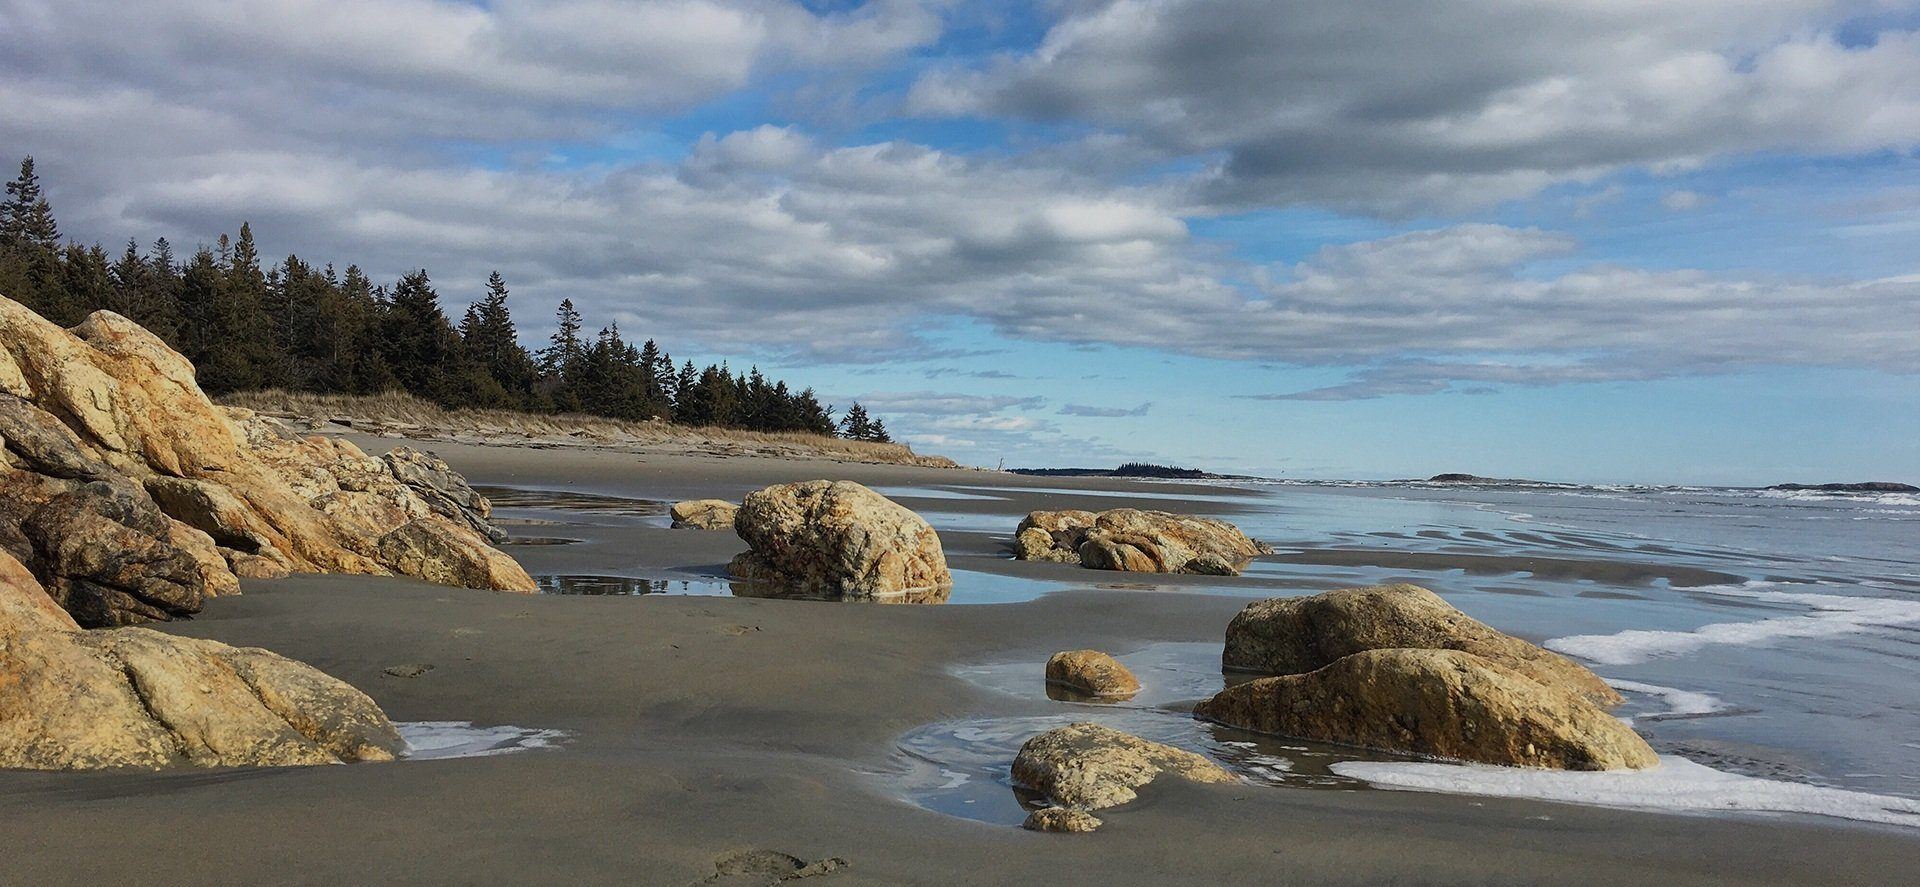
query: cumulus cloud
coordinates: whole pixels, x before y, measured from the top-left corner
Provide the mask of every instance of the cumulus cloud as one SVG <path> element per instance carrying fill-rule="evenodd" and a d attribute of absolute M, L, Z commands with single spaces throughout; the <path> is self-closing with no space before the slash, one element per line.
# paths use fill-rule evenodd
<path fill-rule="evenodd" d="M 1146 415 L 1153 405 L 1150 401 L 1131 408 L 1103 407 L 1069 403 L 1062 406 L 1058 413 L 1061 415 L 1100 418 L 1117 418 L 1142 416 Z"/>
<path fill-rule="evenodd" d="M 1216 158 L 1200 199 L 1218 208 L 1312 201 L 1386 213 L 1410 213 L 1529 195 L 1554 182 L 1589 180 L 1622 167 L 1669 169 L 1728 154 L 1768 150 L 1847 153 L 1914 146 L 1920 130 L 1920 36 L 1895 26 L 1849 42 L 1836 35 L 1850 17 L 1882 5 L 1844 0 L 1702 0 L 1698 2 L 1475 0 L 1443 4 L 1409 0 L 1104 0 L 1061 4 L 1062 16 L 1036 48 L 927 74 L 912 89 L 908 105 L 924 114 L 1007 116 L 1094 126 L 1151 146 L 1169 157 Z"/>

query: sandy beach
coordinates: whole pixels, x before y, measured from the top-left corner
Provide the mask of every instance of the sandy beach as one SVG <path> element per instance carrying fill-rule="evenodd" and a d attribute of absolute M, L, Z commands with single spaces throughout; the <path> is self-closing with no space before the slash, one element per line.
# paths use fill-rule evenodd
<path fill-rule="evenodd" d="M 368 692 L 396 722 L 456 721 L 566 731 L 559 747 L 486 757 L 310 768 L 149 773 L 0 773 L 0 883 L 765 883 L 750 876 L 716 878 L 716 859 L 750 848 L 847 863 L 814 879 L 833 884 L 1174 883 L 1895 883 L 1920 860 L 1920 836 L 1910 830 L 1804 817 L 1678 815 L 1414 792 L 1154 783 L 1092 836 L 1047 835 L 931 811 L 890 788 L 901 735 L 928 724 L 966 718 L 1061 714 L 1041 690 L 1039 666 L 1055 650 L 1090 646 L 1121 654 L 1156 642 L 1219 643 L 1223 626 L 1249 599 L 1168 588 L 1210 577 L 1153 576 L 1156 592 L 1063 566 L 1008 561 L 1005 537 L 1030 507 L 1112 507 L 1115 492 L 1148 491 L 1166 508 L 1232 518 L 1237 508 L 1214 487 L 1016 477 L 976 471 L 747 458 L 721 458 L 429 444 L 478 486 L 580 491 L 652 502 L 739 495 L 769 483 L 828 476 L 884 488 L 1004 487 L 994 499 L 896 496 L 911 507 L 977 517 L 941 534 L 958 581 L 1060 582 L 1060 590 L 1012 604 L 888 606 L 692 595 L 524 595 L 455 589 L 406 580 L 324 575 L 245 583 L 245 595 L 213 600 L 198 618 L 156 626 L 167 632 L 267 648 L 312 664 Z M 638 516 L 582 528 L 508 524 L 515 536 L 564 536 L 581 542 L 508 548 L 535 576 L 623 574 L 710 583 L 742 543 L 730 533 L 671 529 Z M 1489 571 L 1539 570 L 1624 584 L 1660 579 L 1676 588 L 1720 581 L 1710 570 L 1537 557 L 1521 564 L 1478 564 Z M 1031 695 L 997 693 L 953 674 L 962 664 L 1031 661 Z M 1297 553 L 1298 561 L 1413 569 L 1412 556 L 1356 547 Z M 1299 584 L 1253 572 L 1232 582 L 1289 589 Z M 375 452 L 397 442 L 362 439 Z"/>

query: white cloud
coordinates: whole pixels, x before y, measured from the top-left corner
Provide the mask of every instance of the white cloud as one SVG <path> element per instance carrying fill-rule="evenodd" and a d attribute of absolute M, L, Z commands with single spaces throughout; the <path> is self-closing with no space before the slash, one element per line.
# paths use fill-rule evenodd
<path fill-rule="evenodd" d="M 1624 167 L 1677 169 L 1722 155 L 1768 150 L 1846 153 L 1914 146 L 1920 137 L 1920 35 L 1888 29 L 1869 42 L 1844 46 L 1833 34 L 1847 17 L 1885 5 L 1844 0 L 1571 0 L 1555 3 L 1509 0 L 1351 2 L 1344 0 L 1113 0 L 1061 4 L 1062 17 L 1034 50 L 933 72 L 914 85 L 908 104 L 921 113 L 1018 117 L 1094 125 L 1150 145 L 1169 157 L 1216 158 L 1202 198 L 1217 208 L 1311 201 L 1385 213 L 1411 213 L 1526 196 L 1554 182 L 1585 181 Z"/>
<path fill-rule="evenodd" d="M 1666 192 L 1661 198 L 1661 205 L 1666 209 L 1673 212 L 1687 212 L 1701 207 L 1712 201 L 1709 196 L 1691 190 L 1677 189 Z"/>

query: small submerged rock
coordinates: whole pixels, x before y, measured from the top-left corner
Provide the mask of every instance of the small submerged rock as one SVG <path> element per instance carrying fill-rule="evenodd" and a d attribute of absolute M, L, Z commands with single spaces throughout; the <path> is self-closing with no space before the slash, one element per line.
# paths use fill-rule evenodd
<path fill-rule="evenodd" d="M 1017 559 L 1081 564 L 1092 569 L 1132 572 L 1236 575 L 1252 557 L 1271 553 L 1271 548 L 1251 539 L 1230 523 L 1214 519 L 1127 508 L 1098 513 L 1083 511 L 1038 511 L 1030 513 L 1016 530 L 1015 551 Z"/>
<path fill-rule="evenodd" d="M 1130 697 L 1141 689 L 1141 683 L 1126 667 L 1109 654 L 1095 650 L 1077 650 L 1056 653 L 1048 660 L 1045 671 L 1047 683 L 1059 685 L 1091 696 L 1121 698 Z"/>
<path fill-rule="evenodd" d="M 1082 722 L 1051 730 L 1029 739 L 1020 749 L 1012 764 L 1013 781 L 1043 794 L 1058 806 L 1095 810 L 1126 804 L 1136 798 L 1136 790 L 1164 774 L 1201 783 L 1235 783 L 1239 779 L 1204 756 L 1144 739 L 1098 724 Z"/>
<path fill-rule="evenodd" d="M 739 507 L 728 501 L 717 499 L 703 499 L 678 502 L 670 506 L 671 528 L 686 528 L 716 530 L 733 529 Z"/>
<path fill-rule="evenodd" d="M 751 548 L 731 562 L 730 574 L 761 589 L 766 596 L 869 600 L 933 598 L 944 601 L 953 581 L 937 534 L 929 524 L 913 512 L 856 482 L 820 480 L 772 486 L 748 495 L 736 516 L 735 531 Z"/>
<path fill-rule="evenodd" d="M 1023 828 L 1035 831 L 1063 833 L 1084 833 L 1093 831 L 1103 824 L 1101 820 L 1083 809 L 1067 807 L 1049 807 L 1033 811 L 1022 824 Z"/>

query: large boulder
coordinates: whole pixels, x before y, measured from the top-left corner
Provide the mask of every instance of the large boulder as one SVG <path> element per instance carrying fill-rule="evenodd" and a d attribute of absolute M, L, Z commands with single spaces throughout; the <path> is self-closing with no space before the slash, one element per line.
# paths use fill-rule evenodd
<path fill-rule="evenodd" d="M 1225 669 L 1270 674 L 1296 674 L 1317 670 L 1344 657 L 1367 650 L 1397 648 L 1456 650 L 1471 653 L 1548 686 L 1574 693 L 1600 705 L 1617 705 L 1623 698 L 1595 674 L 1572 660 L 1498 631 L 1465 615 L 1430 590 L 1407 583 L 1332 591 L 1308 597 L 1269 599 L 1248 604 L 1228 625 L 1222 662 Z"/>
<path fill-rule="evenodd" d="M 238 591 L 237 576 L 275 576 L 297 571 L 411 576 L 478 587 L 534 591 L 532 578 L 488 543 L 505 537 L 487 523 L 488 506 L 443 461 L 406 449 L 376 460 L 347 442 L 301 437 L 273 420 L 215 406 L 197 386 L 191 364 L 141 327 L 111 312 L 97 312 L 71 330 L 64 330 L 0 296 L 0 546 L 21 560 L 87 626 L 119 625 L 191 614 L 206 597 Z"/>
<path fill-rule="evenodd" d="M 1109 654 L 1095 650 L 1061 651 L 1052 655 L 1046 664 L 1045 677 L 1047 682 L 1085 695 L 1097 697 L 1130 697 L 1141 689 L 1141 683 L 1126 667 Z"/>
<path fill-rule="evenodd" d="M 1196 716 L 1241 729 L 1395 752 L 1498 765 L 1573 770 L 1639 769 L 1655 766 L 1659 760 L 1648 744 L 1624 723 L 1578 695 L 1541 684 L 1514 669 L 1464 651 L 1428 649 L 1378 649 L 1355 653 L 1309 673 L 1261 678 L 1223 690 L 1197 707 Z"/>
<path fill-rule="evenodd" d="M 1082 722 L 1054 729 L 1031 738 L 1019 750 L 1012 765 L 1013 782 L 1043 794 L 1056 805 L 1093 811 L 1126 803 L 1136 799 L 1136 790 L 1163 775 L 1204 783 L 1236 783 L 1238 778 L 1201 755 L 1150 741 L 1097 724 Z"/>
<path fill-rule="evenodd" d="M 725 500 L 715 499 L 702 499 L 677 502 L 670 507 L 671 528 L 711 529 L 716 530 L 733 529 L 739 507 Z"/>
<path fill-rule="evenodd" d="M 1252 557 L 1272 552 L 1268 547 L 1246 536 L 1235 525 L 1215 519 L 1128 508 L 1094 514 L 1080 511 L 1031 512 L 1016 531 L 1015 552 L 1018 559 L 1077 563 L 1092 569 L 1137 572 L 1236 575 Z"/>
<path fill-rule="evenodd" d="M 0 768 L 44 769 L 157 768 L 172 766 L 272 766 L 391 760 L 404 744 L 379 707 L 355 689 L 311 667 L 259 649 L 237 648 L 211 641 L 174 637 L 138 627 L 85 632 L 48 596 L 21 562 L 0 550 Z"/>
<path fill-rule="evenodd" d="M 771 486 L 748 495 L 736 515 L 735 531 L 751 548 L 733 560 L 730 569 L 735 578 L 771 589 L 779 596 L 878 600 L 928 597 L 931 591 L 943 601 L 952 581 L 937 534 L 928 523 L 908 509 L 855 482 L 820 480 Z"/>

